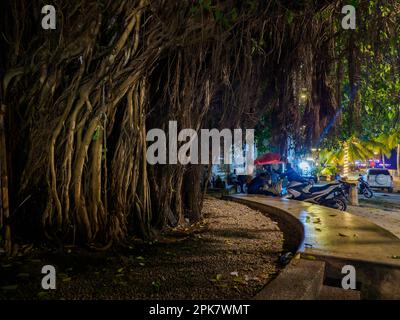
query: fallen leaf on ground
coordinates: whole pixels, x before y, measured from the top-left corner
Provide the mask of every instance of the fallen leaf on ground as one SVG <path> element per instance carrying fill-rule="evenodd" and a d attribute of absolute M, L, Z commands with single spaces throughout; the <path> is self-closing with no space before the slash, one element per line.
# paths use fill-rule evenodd
<path fill-rule="evenodd" d="M 10 285 L 6 286 L 2 286 L 1 289 L 4 290 L 8 290 L 6 291 L 11 290 L 16 290 L 18 287 L 18 285 Z"/>
<path fill-rule="evenodd" d="M 249 280 L 259 281 L 259 278 L 257 277 L 253 277 L 246 275 L 245 276 L 245 281 L 251 281 Z"/>
<path fill-rule="evenodd" d="M 17 273 L 17 278 L 27 278 L 31 275 L 28 273 L 19 273 L 18 275 Z"/>
<path fill-rule="evenodd" d="M 246 280 L 244 278 L 240 277 L 236 277 L 235 276 L 234 281 L 239 283 L 242 284 L 247 284 Z"/>
<path fill-rule="evenodd" d="M 217 282 L 221 280 L 222 278 L 222 274 L 218 274 L 213 278 L 209 280 L 212 282 Z"/>
<path fill-rule="evenodd" d="M 37 259 L 29 259 L 28 261 L 32 262 L 33 263 L 41 263 L 41 260 Z"/>
<path fill-rule="evenodd" d="M 239 286 L 235 286 L 233 287 L 237 292 L 241 293 L 241 290 L 237 287 Z"/>
<path fill-rule="evenodd" d="M 44 299 L 49 298 L 49 296 L 48 292 L 39 292 L 37 295 L 38 298 L 40 299 Z"/>

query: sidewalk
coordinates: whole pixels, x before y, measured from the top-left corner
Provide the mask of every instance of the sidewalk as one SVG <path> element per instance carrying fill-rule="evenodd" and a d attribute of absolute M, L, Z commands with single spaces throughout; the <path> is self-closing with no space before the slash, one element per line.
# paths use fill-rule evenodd
<path fill-rule="evenodd" d="M 304 239 L 298 251 L 310 254 L 322 254 L 337 257 L 355 259 L 391 265 L 394 265 L 400 268 L 400 260 L 394 257 L 400 256 L 400 239 L 387 230 L 365 219 L 349 213 L 300 201 L 281 199 L 264 196 L 254 195 L 233 195 L 226 198 L 248 205 L 260 205 L 266 207 L 271 214 L 284 215 L 289 215 L 298 219 L 304 229 Z"/>

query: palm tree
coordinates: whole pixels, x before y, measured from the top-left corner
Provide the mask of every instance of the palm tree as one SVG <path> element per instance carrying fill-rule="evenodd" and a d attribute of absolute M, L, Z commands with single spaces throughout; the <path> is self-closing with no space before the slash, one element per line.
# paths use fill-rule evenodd
<path fill-rule="evenodd" d="M 397 176 L 400 177 L 400 142 L 397 146 Z"/>
<path fill-rule="evenodd" d="M 342 165 L 344 169 L 343 170 L 343 176 L 347 177 L 349 173 L 350 162 L 351 163 L 357 160 L 367 160 L 371 158 L 378 149 L 383 151 L 385 154 L 388 152 L 383 143 L 374 140 L 364 141 L 355 136 L 351 136 L 350 138 L 340 143 L 338 148 L 330 150 L 324 150 L 321 152 L 323 161 L 327 164 L 334 165 Z"/>
<path fill-rule="evenodd" d="M 400 157 L 399 153 L 400 149 L 400 132 L 397 130 L 393 130 L 389 132 L 381 135 L 375 139 L 375 142 L 377 142 L 377 144 L 375 148 L 374 148 L 376 153 L 377 152 L 381 155 L 383 165 L 385 166 L 385 155 L 388 159 L 391 155 L 391 151 L 397 147 L 397 171 L 399 174 L 399 167 Z"/>

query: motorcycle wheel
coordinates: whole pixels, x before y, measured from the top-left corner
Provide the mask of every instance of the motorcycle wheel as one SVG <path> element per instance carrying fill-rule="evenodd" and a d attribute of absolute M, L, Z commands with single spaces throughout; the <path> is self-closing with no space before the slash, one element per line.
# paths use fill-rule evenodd
<path fill-rule="evenodd" d="M 365 198 L 372 198 L 373 194 L 372 190 L 366 188 L 363 190 L 363 194 Z"/>
<path fill-rule="evenodd" d="M 346 200 L 344 198 L 340 197 L 334 199 L 332 199 L 328 205 L 329 207 L 342 211 L 346 211 L 347 207 Z"/>

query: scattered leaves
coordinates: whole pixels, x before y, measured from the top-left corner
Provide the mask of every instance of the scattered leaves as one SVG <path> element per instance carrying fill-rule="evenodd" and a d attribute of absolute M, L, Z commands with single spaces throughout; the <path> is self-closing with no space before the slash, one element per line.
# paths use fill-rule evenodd
<path fill-rule="evenodd" d="M 30 274 L 28 273 L 20 273 L 15 277 L 20 278 L 29 278 L 30 276 Z"/>
<path fill-rule="evenodd" d="M 13 285 L 2 286 L 1 289 L 7 291 L 15 290 L 19 287 L 18 286 L 17 284 Z"/>
<path fill-rule="evenodd" d="M 151 285 L 152 285 L 152 286 L 156 291 L 160 291 L 159 290 L 161 286 L 161 283 L 158 281 L 153 281 Z"/>
<path fill-rule="evenodd" d="M 241 284 L 247 284 L 246 279 L 242 277 L 236 277 L 235 276 L 234 281 Z"/>
<path fill-rule="evenodd" d="M 222 274 L 218 274 L 213 278 L 209 280 L 212 282 L 217 282 L 221 280 L 222 278 Z"/>
<path fill-rule="evenodd" d="M 49 299 L 49 297 L 50 297 L 48 292 L 47 292 L 41 291 L 43 292 L 39 292 L 37 295 L 38 298 L 41 299 L 46 300 L 44 299 Z"/>
<path fill-rule="evenodd" d="M 321 223 L 321 219 L 320 218 L 316 218 L 313 222 L 315 224 L 320 224 Z"/>
<path fill-rule="evenodd" d="M 235 285 L 233 288 L 239 293 L 241 293 L 241 291 L 238 286 Z"/>

